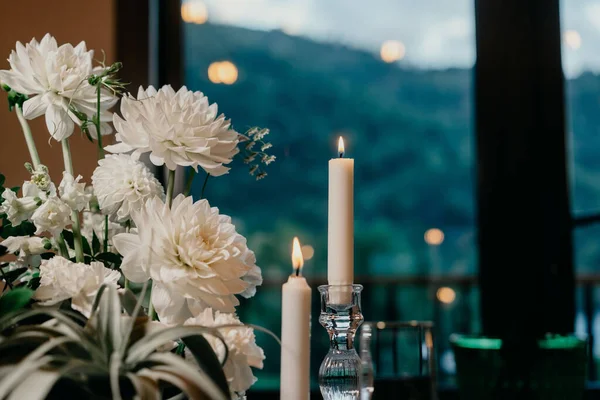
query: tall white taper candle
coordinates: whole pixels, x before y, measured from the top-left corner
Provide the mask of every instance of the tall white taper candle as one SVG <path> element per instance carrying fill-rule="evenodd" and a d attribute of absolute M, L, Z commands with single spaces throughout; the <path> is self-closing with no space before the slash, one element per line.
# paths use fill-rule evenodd
<path fill-rule="evenodd" d="M 339 158 L 329 160 L 329 188 L 328 211 L 328 285 L 349 285 L 353 283 L 354 273 L 354 165 L 354 159 L 343 158 L 345 149 L 343 140 L 340 136 L 338 144 Z"/>
<path fill-rule="evenodd" d="M 303 262 L 300 244 L 298 238 L 294 238 L 292 257 L 294 272 L 282 287 L 282 325 L 281 340 L 282 344 L 281 355 L 281 366 L 280 399 L 291 400 L 308 400 L 310 396 L 310 320 L 311 290 L 305 278 L 300 274 Z"/>

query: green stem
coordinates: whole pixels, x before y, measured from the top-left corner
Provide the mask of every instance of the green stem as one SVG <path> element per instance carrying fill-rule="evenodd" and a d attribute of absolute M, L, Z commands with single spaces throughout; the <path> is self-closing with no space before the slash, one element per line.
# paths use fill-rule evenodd
<path fill-rule="evenodd" d="M 128 219 L 125 224 L 125 231 L 126 233 L 130 233 L 131 223 L 130 219 L 129 221 Z M 126 289 L 130 289 L 130 283 L 128 279 L 124 276 L 124 285 Z"/>
<path fill-rule="evenodd" d="M 59 248 L 60 255 L 67 259 L 69 258 L 69 254 L 68 249 L 65 242 L 63 234 L 62 233 L 56 238 Z"/>
<path fill-rule="evenodd" d="M 211 174 L 207 173 L 202 187 L 200 199 L 203 199 L 204 197 L 205 190 L 209 179 L 210 175 Z"/>
<path fill-rule="evenodd" d="M 84 256 L 83 251 L 81 231 L 81 227 L 78 213 L 76 210 L 72 210 L 72 227 L 74 238 L 74 242 L 76 258 L 76 262 L 84 262 Z M 62 146 L 65 170 L 74 177 L 72 158 L 69 144 L 68 139 L 61 140 Z"/>
<path fill-rule="evenodd" d="M 149 290 L 150 296 L 148 312 L 148 316 L 150 317 L 151 321 L 153 321 L 157 320 L 157 315 L 152 302 L 151 297 L 151 291 L 152 287 L 150 287 Z"/>
<path fill-rule="evenodd" d="M 65 139 L 61 141 L 63 154 L 64 165 L 65 171 L 69 173 L 73 176 L 73 166 L 71 153 L 69 144 L 68 139 Z"/>
<path fill-rule="evenodd" d="M 184 191 L 184 195 L 187 196 L 189 196 L 194 179 L 197 173 L 192 167 L 191 170 L 187 178 L 185 187 Z"/>
<path fill-rule="evenodd" d="M 37 169 L 41 163 L 40 159 L 32 134 L 31 130 L 27 122 L 22 113 L 21 107 L 17 105 L 15 108 L 17 117 L 19 121 L 22 128 L 23 132 L 30 155 L 34 169 Z"/>
<path fill-rule="evenodd" d="M 103 250 L 105 253 L 108 252 L 108 235 L 109 219 L 108 215 L 105 216 L 104 225 L 104 231 L 103 246 Z"/>
<path fill-rule="evenodd" d="M 167 185 L 166 201 L 168 206 L 170 207 L 172 203 L 173 197 L 173 193 L 175 181 L 175 170 L 169 170 Z"/>
<path fill-rule="evenodd" d="M 96 127 L 97 136 L 98 150 L 98 159 L 103 159 L 105 155 L 102 142 L 101 127 L 100 129 L 101 123 L 100 119 L 101 109 L 100 105 L 101 93 L 101 82 L 99 82 L 97 86 L 97 112 L 96 117 L 94 123 Z"/>

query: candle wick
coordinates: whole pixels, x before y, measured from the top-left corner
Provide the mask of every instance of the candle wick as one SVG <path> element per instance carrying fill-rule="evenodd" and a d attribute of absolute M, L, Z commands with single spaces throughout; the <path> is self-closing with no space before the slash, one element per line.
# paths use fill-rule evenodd
<path fill-rule="evenodd" d="M 300 276 L 300 268 L 296 268 L 295 271 L 295 273 L 296 277 Z"/>
<path fill-rule="evenodd" d="M 344 152 L 339 152 L 339 158 L 344 158 Z"/>

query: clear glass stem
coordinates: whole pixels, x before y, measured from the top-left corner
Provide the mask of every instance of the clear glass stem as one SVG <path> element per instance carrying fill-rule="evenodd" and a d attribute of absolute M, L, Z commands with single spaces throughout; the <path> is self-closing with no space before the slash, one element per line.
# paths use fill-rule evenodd
<path fill-rule="evenodd" d="M 330 342 L 330 349 L 322 363 L 319 372 L 319 381 L 321 392 L 325 400 L 358 400 L 360 396 L 360 385 L 361 361 L 354 347 L 354 336 L 363 319 L 360 302 L 360 293 L 362 289 L 361 285 L 333 286 L 319 286 L 319 291 L 321 295 L 321 310 L 319 321 L 329 334 Z"/>

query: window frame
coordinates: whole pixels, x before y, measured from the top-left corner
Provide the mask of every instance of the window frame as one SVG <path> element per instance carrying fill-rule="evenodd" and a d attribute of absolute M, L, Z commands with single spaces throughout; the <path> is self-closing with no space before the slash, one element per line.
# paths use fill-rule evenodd
<path fill-rule="evenodd" d="M 546 332 L 573 333 L 575 317 L 575 280 L 573 249 L 573 229 L 577 226 L 600 222 L 600 215 L 576 217 L 572 214 L 569 184 L 565 107 L 565 80 L 562 67 L 560 13 L 559 0 L 474 0 L 477 59 L 474 68 L 474 83 L 476 154 L 477 237 L 479 257 L 478 282 L 481 294 L 480 305 L 482 326 L 485 332 L 495 335 L 535 336 Z M 183 39 L 179 0 L 139 0 L 135 1 L 116 1 L 117 56 L 126 66 L 121 73 L 125 82 L 132 82 L 132 87 L 151 84 L 158 86 L 169 83 L 178 88 L 183 82 Z"/>

